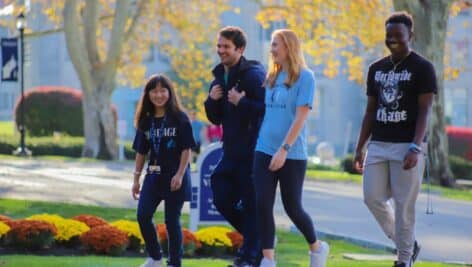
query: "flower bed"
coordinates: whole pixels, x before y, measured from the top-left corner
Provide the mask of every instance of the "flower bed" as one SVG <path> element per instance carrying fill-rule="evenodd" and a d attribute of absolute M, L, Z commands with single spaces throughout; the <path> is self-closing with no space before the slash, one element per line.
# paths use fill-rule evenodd
<path fill-rule="evenodd" d="M 37 214 L 21 220 L 13 220 L 6 216 L 0 216 L 0 250 L 9 253 L 22 253 L 26 248 L 30 251 L 42 249 L 40 253 L 63 253 L 75 255 L 83 255 L 89 253 L 115 255 L 121 255 L 126 252 L 126 255 L 143 255 L 144 241 L 137 222 L 126 220 L 118 220 L 108 224 L 104 219 L 94 216 L 84 214 L 68 219 L 55 214 Z M 201 256 L 226 257 L 235 252 L 242 244 L 243 239 L 240 234 L 225 227 L 206 227 L 194 233 L 182 227 L 182 241 L 184 256 L 191 257 L 197 253 Z M 166 224 L 157 224 L 156 229 L 163 251 L 167 254 L 168 242 Z"/>
<path fill-rule="evenodd" d="M 57 231 L 56 235 L 54 236 L 57 243 L 66 247 L 78 247 L 80 244 L 79 236 L 91 229 L 84 223 L 80 221 L 70 219 L 66 219 L 58 215 L 42 214 L 29 216 L 26 220 L 33 220 L 44 221 L 52 224 L 56 227 Z"/>

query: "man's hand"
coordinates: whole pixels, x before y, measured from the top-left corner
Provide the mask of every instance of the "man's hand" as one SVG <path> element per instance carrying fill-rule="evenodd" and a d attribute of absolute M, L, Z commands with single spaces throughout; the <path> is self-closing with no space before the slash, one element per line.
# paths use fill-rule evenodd
<path fill-rule="evenodd" d="M 403 169 L 406 170 L 410 169 L 416 166 L 417 165 L 418 157 L 418 153 L 410 151 L 409 150 L 405 156 L 403 163 Z"/>
<path fill-rule="evenodd" d="M 355 154 L 353 161 L 353 166 L 356 171 L 360 173 L 364 172 L 363 171 L 364 155 L 365 154 L 361 151 L 356 151 Z"/>
<path fill-rule="evenodd" d="M 132 186 L 132 190 L 131 188 L 132 193 L 132 197 L 136 200 L 140 199 L 139 198 L 140 190 L 140 183 L 135 181 Z"/>
<path fill-rule="evenodd" d="M 172 192 L 175 191 L 179 190 L 181 188 L 183 177 L 184 176 L 177 173 L 172 177 L 171 182 L 170 189 Z"/>
<path fill-rule="evenodd" d="M 211 88 L 210 93 L 209 95 L 211 99 L 216 101 L 217 100 L 221 99 L 223 96 L 223 91 L 220 85 L 218 83 Z"/>
<path fill-rule="evenodd" d="M 239 92 L 233 87 L 228 93 L 228 101 L 231 103 L 236 106 L 238 105 L 241 98 L 245 96 L 245 91 Z"/>

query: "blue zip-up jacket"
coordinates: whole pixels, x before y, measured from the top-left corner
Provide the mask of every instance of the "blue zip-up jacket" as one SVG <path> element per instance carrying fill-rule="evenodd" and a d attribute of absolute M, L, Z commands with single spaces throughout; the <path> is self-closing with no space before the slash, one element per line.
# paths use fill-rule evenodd
<path fill-rule="evenodd" d="M 265 92 L 263 85 L 266 74 L 264 67 L 257 61 L 247 60 L 242 56 L 240 60 L 235 66 L 230 68 L 228 76 L 227 84 L 225 84 L 224 76 L 225 70 L 222 64 L 217 65 L 213 70 L 214 79 L 210 86 L 210 90 L 214 85 L 219 84 L 223 90 L 223 97 L 216 101 L 212 99 L 208 96 L 204 104 L 207 117 L 211 123 L 218 125 L 222 123 L 223 129 L 223 145 L 224 157 L 235 159 L 252 159 L 259 129 L 264 115 L 264 100 Z M 239 92 L 245 91 L 245 95 L 236 106 L 231 103 L 227 99 L 228 91 L 236 85 Z"/>

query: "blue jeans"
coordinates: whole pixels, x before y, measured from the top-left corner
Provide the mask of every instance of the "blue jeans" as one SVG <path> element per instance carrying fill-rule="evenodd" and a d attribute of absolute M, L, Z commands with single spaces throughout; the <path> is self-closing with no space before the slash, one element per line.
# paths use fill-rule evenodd
<path fill-rule="evenodd" d="M 157 207 L 161 201 L 165 200 L 165 223 L 167 228 L 168 238 L 169 257 L 168 264 L 173 266 L 180 267 L 183 252 L 182 241 L 182 231 L 180 222 L 181 212 L 184 203 L 184 199 L 176 194 L 171 194 L 164 199 L 158 194 L 156 179 L 152 176 L 146 176 L 142 187 L 138 204 L 137 214 L 137 218 L 143 238 L 144 238 L 147 252 L 153 259 L 158 260 L 162 258 L 162 253 L 154 224 L 152 219 Z"/>
<path fill-rule="evenodd" d="M 211 186 L 213 194 L 213 203 L 217 209 L 223 216 L 237 231 L 243 235 L 244 241 L 242 248 L 238 252 L 238 256 L 249 262 L 254 263 L 260 252 L 260 248 L 261 244 L 256 225 L 257 225 L 256 198 L 253 178 L 252 173 L 252 158 L 239 161 L 223 158 L 216 168 L 211 177 Z"/>

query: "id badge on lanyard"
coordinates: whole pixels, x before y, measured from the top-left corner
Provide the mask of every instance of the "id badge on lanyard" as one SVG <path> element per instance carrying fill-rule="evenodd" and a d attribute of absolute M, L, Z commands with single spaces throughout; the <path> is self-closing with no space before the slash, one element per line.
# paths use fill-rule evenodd
<path fill-rule="evenodd" d="M 149 173 L 158 174 L 162 173 L 161 172 L 161 166 L 157 164 L 159 163 L 157 161 L 157 157 L 160 151 L 159 151 L 163 136 L 166 119 L 167 116 L 165 115 L 162 122 L 160 127 L 159 130 L 155 127 L 155 123 L 153 119 L 152 122 L 150 131 L 150 140 L 156 154 L 156 158 L 155 158 L 153 163 L 149 163 L 148 170 Z"/>

